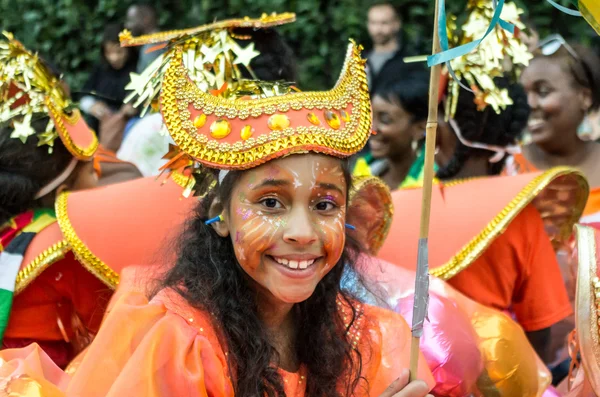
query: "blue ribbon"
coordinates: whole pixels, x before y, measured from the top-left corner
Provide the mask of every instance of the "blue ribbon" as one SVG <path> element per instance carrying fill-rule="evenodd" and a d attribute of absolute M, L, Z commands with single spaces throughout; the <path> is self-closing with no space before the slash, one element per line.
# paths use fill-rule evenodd
<path fill-rule="evenodd" d="M 439 6 L 438 31 L 440 39 L 440 44 L 442 48 L 443 52 L 429 56 L 428 59 L 428 66 L 434 66 L 439 64 L 446 63 L 453 59 L 466 55 L 475 49 L 494 29 L 498 24 L 504 29 L 514 35 L 514 25 L 502 20 L 500 17 L 505 0 L 499 0 L 494 12 L 491 22 L 486 32 L 482 38 L 455 48 L 449 49 L 448 38 L 446 28 L 446 23 L 445 0 L 441 0 Z"/>
<path fill-rule="evenodd" d="M 570 9 L 559 4 L 552 0 L 546 0 L 546 1 L 559 10 L 569 15 L 578 17 L 582 17 L 582 15 L 579 11 Z"/>

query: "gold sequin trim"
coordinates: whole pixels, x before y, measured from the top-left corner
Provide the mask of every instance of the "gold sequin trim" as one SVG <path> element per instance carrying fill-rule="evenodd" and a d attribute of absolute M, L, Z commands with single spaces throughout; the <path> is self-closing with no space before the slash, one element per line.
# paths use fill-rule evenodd
<path fill-rule="evenodd" d="M 563 240 L 571 235 L 573 226 L 579 219 L 584 209 L 589 191 L 589 187 L 584 176 L 580 172 L 568 167 L 557 167 L 549 170 L 536 177 L 523 188 L 521 192 L 476 236 L 470 241 L 454 256 L 445 264 L 429 271 L 432 275 L 444 280 L 448 280 L 466 268 L 480 256 L 498 236 L 504 232 L 506 228 L 524 208 L 532 202 L 541 192 L 552 184 L 560 177 L 568 177 L 575 178 L 575 183 L 579 186 L 576 204 L 572 210 L 568 221 L 561 225 L 560 236 Z M 550 214 L 542 214 L 542 217 L 548 217 Z"/>
<path fill-rule="evenodd" d="M 61 193 L 56 201 L 55 207 L 57 218 L 60 228 L 71 249 L 80 263 L 89 271 L 111 288 L 116 288 L 119 282 L 119 275 L 92 253 L 86 245 L 80 240 L 69 219 L 67 209 L 68 198 L 69 192 Z"/>
<path fill-rule="evenodd" d="M 189 79 L 182 61 L 182 50 L 177 50 L 165 74 L 161 96 L 162 112 L 165 124 L 170 134 L 178 146 L 188 154 L 200 161 L 215 167 L 231 169 L 243 169 L 253 167 L 272 159 L 296 150 L 310 150 L 338 156 L 349 156 L 363 147 L 371 133 L 371 114 L 368 89 L 364 63 L 360 56 L 360 48 L 352 42 L 349 47 L 342 73 L 336 85 L 332 90 L 324 92 L 303 92 L 251 100 L 230 100 L 204 93 Z M 349 121 L 340 129 L 334 130 L 320 126 L 291 126 L 281 131 L 273 131 L 260 136 L 238 141 L 232 144 L 211 139 L 206 134 L 199 134 L 193 123 L 188 109 L 190 105 L 206 114 L 213 114 L 217 117 L 243 120 L 290 110 L 315 109 L 341 110 L 352 107 Z"/>
<path fill-rule="evenodd" d="M 25 267 L 18 272 L 15 283 L 15 295 L 17 295 L 24 289 L 47 268 L 52 264 L 61 259 L 68 253 L 70 249 L 66 240 L 62 240 L 52 245 L 41 253 Z"/>
<path fill-rule="evenodd" d="M 576 320 L 577 338 L 581 353 L 583 368 L 587 378 L 594 390 L 600 390 L 600 337 L 599 333 L 600 309 L 600 280 L 597 273 L 597 266 L 598 256 L 594 228 L 578 225 L 575 227 L 576 232 L 578 253 L 578 271 L 576 301 Z"/>
<path fill-rule="evenodd" d="M 140 45 L 162 43 L 185 35 L 195 35 L 199 33 L 219 29 L 242 28 L 250 28 L 259 29 L 278 26 L 296 21 L 296 14 L 287 12 L 279 14 L 274 13 L 270 14 L 263 13 L 260 18 L 251 18 L 247 17 L 222 21 L 187 29 L 166 31 L 137 37 L 133 37 L 129 31 L 125 30 L 120 34 L 120 42 L 121 46 L 138 46 Z"/>
<path fill-rule="evenodd" d="M 90 159 L 94 154 L 98 148 L 99 142 L 94 132 L 92 131 L 93 138 L 92 141 L 88 147 L 83 148 L 76 145 L 71 138 L 69 133 L 64 124 L 64 122 L 74 125 L 78 122 L 81 117 L 80 110 L 75 109 L 70 116 L 65 113 L 58 110 L 54 107 L 48 98 L 46 103 L 55 125 L 55 127 L 58 132 L 63 143 L 72 154 L 78 158 L 84 160 Z"/>

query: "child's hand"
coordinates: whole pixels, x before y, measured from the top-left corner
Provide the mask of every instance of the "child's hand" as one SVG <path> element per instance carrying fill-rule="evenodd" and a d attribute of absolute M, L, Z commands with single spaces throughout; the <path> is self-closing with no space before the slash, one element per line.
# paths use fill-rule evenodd
<path fill-rule="evenodd" d="M 426 397 L 431 396 L 428 392 L 429 388 L 425 382 L 420 380 L 413 381 L 409 383 L 409 371 L 405 369 L 402 372 L 399 378 L 394 381 L 379 397 Z"/>

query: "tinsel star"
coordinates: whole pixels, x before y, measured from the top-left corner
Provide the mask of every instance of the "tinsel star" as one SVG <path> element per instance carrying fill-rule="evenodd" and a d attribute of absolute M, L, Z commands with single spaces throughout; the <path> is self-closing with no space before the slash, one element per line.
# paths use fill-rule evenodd
<path fill-rule="evenodd" d="M 249 66 L 252 59 L 259 55 L 260 53 L 254 49 L 254 43 L 250 43 L 246 48 L 241 48 L 243 47 L 237 46 L 233 50 L 236 55 L 236 59 L 234 60 L 233 64 L 242 64 L 247 67 Z"/>
<path fill-rule="evenodd" d="M 31 114 L 27 114 L 24 118 L 22 122 L 14 121 L 13 125 L 15 130 L 11 134 L 11 138 L 16 138 L 20 139 L 24 144 L 28 137 L 37 133 L 31 125 Z"/>
<path fill-rule="evenodd" d="M 201 51 L 204 56 L 204 63 L 214 63 L 216 59 L 217 56 L 222 52 L 221 50 L 221 46 L 217 45 L 215 45 L 211 47 L 209 47 L 203 44 L 201 48 Z"/>
<path fill-rule="evenodd" d="M 136 95 L 141 95 L 144 91 L 147 80 L 147 77 L 143 74 L 139 74 L 132 72 L 130 75 L 130 82 L 124 88 L 129 91 L 134 91 Z"/>

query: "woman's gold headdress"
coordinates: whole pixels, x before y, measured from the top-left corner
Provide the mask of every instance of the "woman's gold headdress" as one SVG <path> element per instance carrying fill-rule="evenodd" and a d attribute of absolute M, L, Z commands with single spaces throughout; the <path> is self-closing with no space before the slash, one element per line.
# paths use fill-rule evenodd
<path fill-rule="evenodd" d="M 505 3 L 501 15 L 502 20 L 513 24 L 517 29 L 514 34 L 507 31 L 498 26 L 480 43 L 476 50 L 450 61 L 451 66 L 457 78 L 466 82 L 475 95 L 475 101 L 480 111 L 490 106 L 498 113 L 513 103 L 508 94 L 508 90 L 497 86 L 493 79 L 512 73 L 516 81 L 522 68 L 526 66 L 533 57 L 519 36 L 519 30 L 526 27 L 518 20 L 523 11 L 513 3 Z M 493 17 L 494 9 L 491 1 L 475 0 L 469 0 L 467 8 L 468 16 L 466 21 L 461 28 L 457 28 L 456 17 L 450 17 L 447 28 L 450 44 L 454 47 L 471 42 L 477 38 L 484 36 Z M 452 118 L 456 112 L 459 92 L 461 88 L 460 83 L 446 75 L 448 84 L 447 89 L 446 118 Z"/>
<path fill-rule="evenodd" d="M 56 138 L 60 138 L 71 154 L 79 160 L 89 160 L 95 152 L 99 142 L 94 132 L 87 126 L 80 113 L 74 106 L 59 77 L 53 74 L 49 68 L 37 55 L 29 51 L 9 33 L 3 32 L 4 38 L 0 39 L 0 123 L 11 122 L 14 129 L 10 136 L 25 141 L 28 137 L 37 134 L 39 141 L 39 146 L 47 145 L 51 151 Z M 43 132 L 37 132 L 32 125 L 34 115 L 39 113 L 48 114 L 49 120 Z"/>

